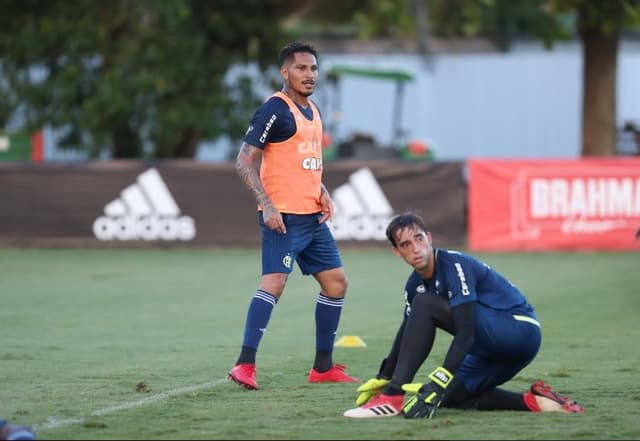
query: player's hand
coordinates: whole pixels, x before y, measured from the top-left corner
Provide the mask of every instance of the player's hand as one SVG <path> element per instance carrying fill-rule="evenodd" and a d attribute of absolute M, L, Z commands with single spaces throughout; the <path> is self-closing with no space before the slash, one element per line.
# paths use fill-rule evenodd
<path fill-rule="evenodd" d="M 331 221 L 333 217 L 335 209 L 334 203 L 327 189 L 322 184 L 322 189 L 320 197 L 321 210 L 322 214 L 318 222 L 323 223 L 327 221 Z"/>
<path fill-rule="evenodd" d="M 263 221 L 268 228 L 274 231 L 284 234 L 286 233 L 286 226 L 283 219 L 281 214 L 273 205 L 269 204 L 265 204 L 263 208 Z"/>
<path fill-rule="evenodd" d="M 356 401 L 356 405 L 361 406 L 368 402 L 370 399 L 379 394 L 382 393 L 383 389 L 389 384 L 390 380 L 384 379 L 372 378 L 360 386 L 359 386 L 357 390 L 358 394 Z"/>
<path fill-rule="evenodd" d="M 429 376 L 430 382 L 424 384 L 418 383 L 406 384 L 401 387 L 404 391 L 412 395 L 403 406 L 403 413 L 405 418 L 426 418 L 431 419 L 440 405 L 442 401 L 445 389 L 451 383 L 453 376 L 449 371 L 442 367 L 437 367 Z"/>

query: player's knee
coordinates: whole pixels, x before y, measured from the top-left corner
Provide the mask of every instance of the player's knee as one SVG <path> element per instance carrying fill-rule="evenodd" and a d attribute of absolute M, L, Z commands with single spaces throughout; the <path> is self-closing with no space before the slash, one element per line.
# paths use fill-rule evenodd
<path fill-rule="evenodd" d="M 322 292 L 328 297 L 336 299 L 344 298 L 348 287 L 348 281 L 345 276 L 341 278 L 338 278 L 322 286 Z"/>
<path fill-rule="evenodd" d="M 343 275 L 343 277 L 339 279 L 338 284 L 338 290 L 339 292 L 341 297 L 345 297 L 348 287 L 348 281 L 347 277 Z"/>
<path fill-rule="evenodd" d="M 331 269 L 314 275 L 320 285 L 321 291 L 325 296 L 336 299 L 344 298 L 348 287 L 348 280 L 344 271 L 342 268 Z"/>
<path fill-rule="evenodd" d="M 287 279 L 287 275 L 281 274 L 267 274 L 262 276 L 260 287 L 263 290 L 274 296 L 279 298 L 283 292 L 286 285 Z"/>
<path fill-rule="evenodd" d="M 477 403 L 473 400 L 470 399 L 470 395 L 467 390 L 463 382 L 459 378 L 455 377 L 445 392 L 442 403 L 442 407 L 475 408 L 477 407 Z"/>

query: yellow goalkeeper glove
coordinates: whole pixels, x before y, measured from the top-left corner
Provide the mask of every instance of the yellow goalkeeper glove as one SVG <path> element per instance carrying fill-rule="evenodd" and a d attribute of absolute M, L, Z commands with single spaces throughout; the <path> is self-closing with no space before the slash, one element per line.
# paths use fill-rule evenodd
<path fill-rule="evenodd" d="M 406 403 L 403 407 L 403 413 L 405 418 L 418 418 L 418 417 L 431 419 L 442 401 L 445 389 L 450 384 L 453 379 L 453 374 L 443 367 L 437 367 L 429 376 L 430 382 L 424 384 L 418 383 L 406 384 L 401 387 L 407 393 L 414 394 Z"/>
<path fill-rule="evenodd" d="M 384 379 L 372 378 L 363 384 L 357 389 L 358 395 L 356 402 L 356 406 L 361 406 L 368 402 L 371 398 L 381 393 L 385 387 L 389 384 L 390 380 Z"/>

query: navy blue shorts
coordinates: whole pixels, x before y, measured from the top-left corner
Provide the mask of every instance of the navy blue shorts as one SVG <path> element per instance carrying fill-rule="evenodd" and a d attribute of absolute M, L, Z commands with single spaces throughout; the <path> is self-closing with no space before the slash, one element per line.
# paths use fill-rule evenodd
<path fill-rule="evenodd" d="M 315 274 L 322 271 L 341 267 L 343 266 L 336 242 L 327 224 L 317 222 L 321 217 L 321 213 L 305 215 L 282 214 L 283 220 L 286 226 L 287 232 L 283 234 L 271 230 L 264 224 L 262 211 L 258 211 L 258 218 L 262 233 L 262 274 L 279 273 L 291 273 L 293 269 L 293 262 L 295 261 L 304 275 Z"/>
<path fill-rule="evenodd" d="M 497 311 L 477 303 L 476 322 L 476 333 L 474 345 L 465 357 L 461 366 L 456 372 L 456 377 L 464 383 L 467 390 L 471 395 L 476 395 L 498 386 L 510 380 L 514 377 L 535 358 L 541 345 L 541 329 L 533 308 L 525 308 L 520 311 Z"/>

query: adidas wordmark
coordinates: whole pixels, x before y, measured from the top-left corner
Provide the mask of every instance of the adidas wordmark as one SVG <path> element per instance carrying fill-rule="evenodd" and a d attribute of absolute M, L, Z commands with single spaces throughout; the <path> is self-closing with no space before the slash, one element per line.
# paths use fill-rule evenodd
<path fill-rule="evenodd" d="M 180 210 L 160 174 L 154 167 L 138 175 L 137 182 L 123 189 L 119 197 L 104 206 L 104 215 L 97 218 L 93 224 L 93 231 L 96 238 L 103 241 L 114 240 L 143 240 L 147 241 L 160 240 L 170 241 L 175 240 L 189 241 L 195 237 L 196 230 L 193 218 L 181 215 Z"/>

